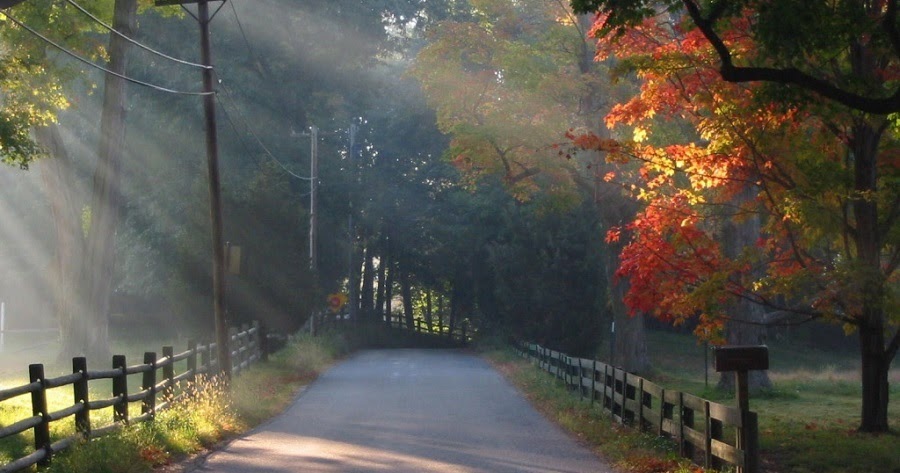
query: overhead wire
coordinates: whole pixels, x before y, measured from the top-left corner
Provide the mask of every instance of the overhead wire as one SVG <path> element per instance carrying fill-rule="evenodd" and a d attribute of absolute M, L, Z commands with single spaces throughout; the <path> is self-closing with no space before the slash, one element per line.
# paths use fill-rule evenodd
<path fill-rule="evenodd" d="M 64 0 L 68 3 L 99 24 L 112 33 L 122 38 L 130 43 L 155 55 L 180 64 L 203 69 L 213 69 L 213 66 L 200 64 L 191 62 L 170 56 L 143 44 L 118 31 L 112 26 L 106 23 L 97 17 L 73 0 Z"/>
<path fill-rule="evenodd" d="M 250 125 L 240 108 L 238 107 L 233 95 L 230 91 L 224 84 L 220 78 L 218 81 L 219 85 L 232 102 L 234 109 L 237 113 L 238 118 L 242 121 L 247 132 L 253 137 L 265 154 L 287 173 L 295 178 L 308 181 L 314 179 L 315 177 L 302 176 L 295 173 L 284 164 L 273 154 L 256 133 Z"/>
<path fill-rule="evenodd" d="M 65 48 L 12 16 L 6 11 L 2 11 L 1 14 L 17 25 L 43 41 L 59 50 L 65 54 L 88 66 L 99 70 L 134 84 L 150 88 L 162 92 L 177 95 L 204 96 L 214 95 L 216 92 L 206 92 L 184 91 L 172 89 L 143 81 L 121 74 L 94 63 Z"/>

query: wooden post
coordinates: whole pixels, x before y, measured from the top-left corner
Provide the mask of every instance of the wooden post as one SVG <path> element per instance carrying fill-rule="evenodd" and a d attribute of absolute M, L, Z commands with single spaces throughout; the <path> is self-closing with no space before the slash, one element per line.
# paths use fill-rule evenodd
<path fill-rule="evenodd" d="M 142 403 L 142 414 L 149 414 L 150 419 L 155 418 L 156 396 L 156 377 L 157 365 L 156 367 L 157 355 L 155 352 L 145 352 L 144 359 L 144 364 L 151 368 L 143 373 L 142 386 L 142 391 L 148 392 Z"/>
<path fill-rule="evenodd" d="M 188 350 L 189 354 L 187 360 L 187 369 L 189 373 L 188 379 L 189 383 L 194 383 L 196 379 L 197 371 L 197 362 L 198 356 L 197 351 L 197 342 L 194 340 L 188 340 Z"/>
<path fill-rule="evenodd" d="M 119 422 L 128 423 L 129 419 L 128 409 L 129 405 L 127 398 L 128 393 L 126 367 L 126 359 L 124 355 L 115 355 L 113 358 L 113 369 L 121 371 L 112 380 L 113 397 L 117 398 L 122 401 L 118 404 L 114 405 L 114 421 Z"/>
<path fill-rule="evenodd" d="M 211 351 L 212 353 L 211 346 L 208 342 L 200 348 L 200 366 L 201 368 L 207 376 L 211 376 L 213 372 L 212 368 Z"/>
<path fill-rule="evenodd" d="M 84 436 L 85 439 L 90 438 L 91 427 L 90 418 L 90 411 L 88 407 L 89 397 L 87 366 L 86 358 L 82 357 L 77 357 L 73 359 L 73 373 L 80 373 L 82 378 L 73 384 L 74 403 L 83 405 L 83 409 L 79 412 L 75 414 L 75 421 L 76 431 Z"/>
<path fill-rule="evenodd" d="M 46 394 L 46 384 L 44 374 L 44 366 L 41 364 L 31 364 L 29 367 L 29 373 L 30 383 L 37 382 L 41 384 L 40 388 L 31 393 L 33 416 L 40 416 L 42 419 L 40 423 L 34 427 L 34 447 L 36 451 L 44 450 L 46 456 L 38 462 L 38 466 L 46 466 L 50 464 L 52 455 L 50 436 L 50 421 L 48 413 Z"/>
<path fill-rule="evenodd" d="M 166 387 L 164 388 L 163 395 L 166 400 L 170 399 L 174 391 L 174 376 L 175 370 L 174 363 L 172 359 L 174 356 L 174 348 L 171 346 L 164 346 L 162 349 L 162 354 L 165 359 L 167 359 L 167 363 L 163 368 L 163 376 L 166 381 Z"/>
<path fill-rule="evenodd" d="M 749 397 L 748 374 L 749 370 L 767 370 L 769 366 L 768 350 L 767 346 L 728 346 L 715 349 L 715 368 L 717 372 L 735 371 L 736 380 L 736 401 L 740 410 L 742 424 L 737 434 L 736 447 L 744 452 L 744 466 L 738 465 L 736 473 L 758 473 L 759 469 L 758 446 L 758 420 L 756 414 L 749 411 Z"/>

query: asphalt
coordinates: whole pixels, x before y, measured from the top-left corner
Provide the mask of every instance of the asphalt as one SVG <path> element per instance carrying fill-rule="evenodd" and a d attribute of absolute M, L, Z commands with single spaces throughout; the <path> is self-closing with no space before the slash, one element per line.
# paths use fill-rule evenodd
<path fill-rule="evenodd" d="M 376 350 L 361 352 L 329 370 L 307 389 L 285 413 L 207 457 L 195 471 L 209 473 L 359 472 L 505 472 L 607 473 L 612 471 L 607 464 L 535 411 L 522 396 L 482 359 L 464 352 L 449 350 Z"/>

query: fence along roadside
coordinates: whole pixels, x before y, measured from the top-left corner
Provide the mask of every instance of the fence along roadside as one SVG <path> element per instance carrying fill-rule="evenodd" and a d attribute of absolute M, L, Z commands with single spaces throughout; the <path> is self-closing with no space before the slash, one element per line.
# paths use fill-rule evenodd
<path fill-rule="evenodd" d="M 162 359 L 154 352 L 145 352 L 143 364 L 128 366 L 124 355 L 113 356 L 111 370 L 88 370 L 86 358 L 81 357 L 73 358 L 73 373 L 54 378 L 45 378 L 43 364 L 29 365 L 29 383 L 0 391 L 0 403 L 19 396 L 30 394 L 33 415 L 0 428 L 0 440 L 34 429 L 34 452 L 0 467 L 0 473 L 13 473 L 34 465 L 43 466 L 49 464 L 54 454 L 66 449 L 79 440 L 96 438 L 114 432 L 131 423 L 152 420 L 156 413 L 184 394 L 173 395 L 182 382 L 193 382 L 199 374 L 214 373 L 219 361 L 215 359 L 216 344 L 199 345 L 195 342 L 189 342 L 187 351 L 175 354 L 172 346 L 162 347 Z M 257 322 L 251 327 L 245 325 L 241 331 L 233 330 L 231 336 L 233 366 L 232 373 L 237 374 L 266 357 L 264 332 Z M 46 390 L 71 386 L 75 404 L 52 412 L 48 410 Z M 112 379 L 112 397 L 100 400 L 90 400 L 88 381 Z M 70 417 L 74 418 L 75 434 L 51 443 L 50 425 Z M 113 424 L 93 428 L 90 418 L 90 412 L 113 407 Z M 129 394 L 128 375 L 142 374 L 141 390 Z M 141 415 L 129 418 L 129 404 L 141 401 Z M 176 375 L 175 365 L 186 360 L 186 370 Z"/>
<path fill-rule="evenodd" d="M 599 361 L 570 357 L 564 353 L 548 349 L 536 344 L 519 343 L 515 345 L 517 353 L 565 383 L 569 390 L 577 390 L 582 399 L 588 399 L 610 413 L 611 417 L 619 423 L 631 425 L 641 430 L 674 440 L 678 446 L 681 456 L 706 467 L 720 469 L 727 464 L 735 467 L 738 473 L 759 473 L 758 448 L 758 422 L 756 413 L 709 401 L 690 394 L 666 389 L 650 381 Z"/>

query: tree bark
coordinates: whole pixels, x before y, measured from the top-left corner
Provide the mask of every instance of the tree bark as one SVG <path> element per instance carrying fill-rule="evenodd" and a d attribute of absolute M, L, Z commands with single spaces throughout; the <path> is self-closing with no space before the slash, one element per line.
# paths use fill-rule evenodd
<path fill-rule="evenodd" d="M 605 275 L 608 286 L 609 301 L 608 306 L 612 314 L 616 332 L 611 341 L 614 345 L 613 351 L 616 364 L 627 371 L 634 373 L 644 373 L 649 371 L 650 364 L 647 352 L 645 323 L 643 314 L 630 315 L 629 311 L 624 302 L 624 297 L 627 292 L 628 282 L 615 274 L 619 264 L 618 257 L 622 249 L 622 244 L 608 244 L 608 261 L 605 267 Z M 637 209 L 636 204 L 621 194 L 620 190 L 603 181 L 602 177 L 608 165 L 602 153 L 596 151 L 592 162 L 593 183 L 584 183 L 591 188 L 598 215 L 606 228 L 623 225 L 635 215 Z M 585 94 L 581 99 L 580 112 L 588 129 L 592 130 L 600 137 L 609 139 L 609 130 L 604 126 L 600 117 L 608 106 L 603 103 L 606 95 L 600 88 L 597 81 L 592 81 Z M 582 40 L 579 61 L 579 69 L 582 74 L 596 74 L 596 44 L 589 40 L 587 33 L 593 24 L 594 15 L 579 15 L 577 25 L 580 30 Z"/>
<path fill-rule="evenodd" d="M 375 271 L 371 247 L 367 245 L 364 258 L 363 267 L 363 279 L 362 283 L 360 309 L 362 318 L 366 320 L 374 319 L 374 285 Z"/>
<path fill-rule="evenodd" d="M 68 358 L 73 354 L 81 353 L 86 346 L 85 329 L 76 325 L 78 318 L 74 309 L 83 303 L 78 299 L 79 292 L 77 286 L 84 249 L 84 236 L 80 220 L 81 213 L 71 184 L 73 173 L 71 160 L 64 146 L 58 125 L 51 124 L 34 130 L 35 141 L 47 154 L 46 158 L 36 163 L 41 172 L 42 184 L 50 206 L 55 228 L 56 249 L 53 262 L 53 304 L 62 343 L 59 355 L 62 360 Z"/>
<path fill-rule="evenodd" d="M 385 307 L 385 320 L 388 324 L 392 323 L 392 304 L 394 283 L 396 267 L 396 264 L 391 257 L 386 263 L 387 267 L 386 269 L 387 273 L 385 283 L 385 297 L 384 301 Z"/>
<path fill-rule="evenodd" d="M 854 127 L 853 137 L 850 144 L 854 158 L 854 189 L 859 197 L 851 203 L 855 222 L 854 242 L 857 254 L 862 301 L 862 307 L 858 325 L 861 354 L 862 398 L 860 432 L 885 432 L 889 431 L 888 418 L 889 392 L 888 373 L 891 361 L 885 343 L 885 283 L 881 261 L 882 234 L 878 219 L 878 201 L 864 196 L 873 195 L 877 188 L 877 155 L 879 135 L 870 124 L 860 119 Z"/>
<path fill-rule="evenodd" d="M 408 273 L 404 267 L 400 266 L 399 273 L 401 288 L 401 293 L 403 300 L 404 315 L 407 328 L 413 331 L 414 327 L 414 316 L 412 300 L 412 291 Z"/>
<path fill-rule="evenodd" d="M 120 218 L 121 196 L 121 164 L 125 146 L 126 83 L 122 78 L 107 73 L 105 80 L 104 100 L 101 121 L 98 158 L 93 178 L 90 224 L 81 276 L 84 286 L 86 300 L 81 316 L 92 328 L 88 334 L 86 349 L 92 357 L 103 358 L 109 356 L 108 333 L 109 299 L 111 294 L 116 255 L 116 232 Z M 115 0 L 113 27 L 126 36 L 132 37 L 136 22 L 137 0 Z M 108 68 L 115 73 L 125 74 L 127 65 L 127 53 L 130 43 L 117 35 L 111 33 L 109 50 L 110 58 Z"/>
<path fill-rule="evenodd" d="M 745 209 L 748 215 L 742 215 L 740 221 L 736 222 L 732 219 L 723 227 L 722 240 L 724 253 L 728 258 L 739 259 L 744 251 L 752 251 L 761 233 L 761 224 L 758 214 L 753 212 L 751 207 L 757 188 L 747 186 L 733 201 L 734 208 Z M 765 320 L 765 309 L 761 305 L 745 299 L 738 299 L 730 305 L 730 320 L 725 323 L 727 345 L 764 345 L 767 337 L 767 329 L 763 324 Z M 748 373 L 748 388 L 752 391 L 757 391 L 763 388 L 771 388 L 772 384 L 767 371 L 754 370 Z M 728 391 L 735 391 L 735 374 L 723 371 L 720 376 L 717 388 Z M 740 281 L 735 281 L 735 285 L 741 285 Z"/>
<path fill-rule="evenodd" d="M 386 291 L 386 283 L 385 281 L 386 275 L 387 257 L 382 255 L 379 262 L 377 272 L 377 278 L 378 284 L 375 303 L 375 319 L 378 321 L 384 321 L 386 313 L 384 306 Z"/>

